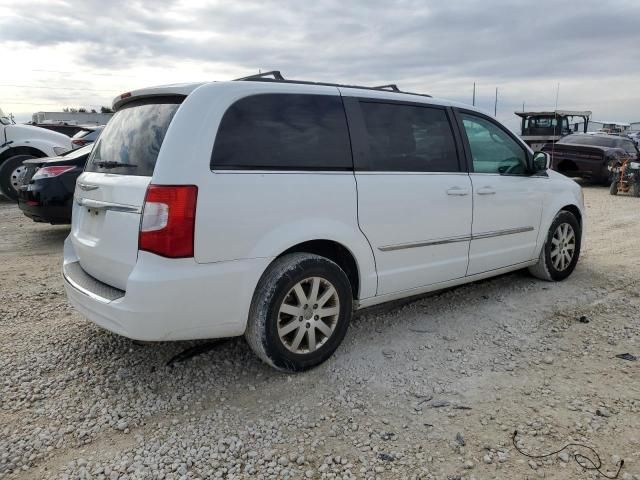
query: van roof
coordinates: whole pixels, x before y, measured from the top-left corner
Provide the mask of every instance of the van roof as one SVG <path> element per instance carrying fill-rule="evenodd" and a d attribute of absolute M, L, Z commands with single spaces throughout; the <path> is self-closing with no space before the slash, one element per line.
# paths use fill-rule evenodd
<path fill-rule="evenodd" d="M 136 99 L 156 96 L 179 95 L 187 96 L 198 87 L 208 82 L 200 82 L 198 83 L 179 83 L 148 87 L 123 93 L 114 98 L 112 105 L 115 111 L 124 105 Z"/>
<path fill-rule="evenodd" d="M 181 83 L 149 87 L 124 93 L 116 97 L 113 101 L 113 109 L 116 110 L 136 99 L 156 96 L 179 95 L 187 96 L 200 86 L 211 84 L 225 84 L 245 82 L 254 82 L 287 85 L 285 84 L 324 87 L 335 87 L 362 92 L 369 92 L 372 96 L 392 99 L 398 96 L 409 101 L 413 97 L 429 98 L 429 103 L 448 106 L 453 106 L 482 112 L 482 110 L 470 105 L 433 97 L 427 94 L 401 91 L 396 84 L 391 84 L 371 87 L 354 85 L 285 79 L 279 71 L 271 71 L 246 77 L 239 78 L 231 81 L 214 82 Z"/>

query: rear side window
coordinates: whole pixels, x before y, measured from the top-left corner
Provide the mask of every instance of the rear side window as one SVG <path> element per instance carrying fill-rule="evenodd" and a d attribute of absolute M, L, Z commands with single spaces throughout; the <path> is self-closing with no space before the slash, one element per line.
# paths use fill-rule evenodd
<path fill-rule="evenodd" d="M 375 171 L 438 172 L 456 172 L 460 171 L 454 137 L 445 110 L 436 108 L 400 104 L 369 102 L 360 102 L 369 146 L 369 169 Z"/>
<path fill-rule="evenodd" d="M 211 169 L 341 170 L 352 169 L 351 151 L 345 113 L 340 96 L 289 94 L 261 94 L 244 98 L 236 102 L 225 112 L 217 133 L 211 163 Z"/>
<path fill-rule="evenodd" d="M 171 97 L 134 102 L 127 105 L 117 112 L 110 120 L 97 141 L 84 171 L 141 176 L 152 176 L 157 158 L 167 130 L 172 119 L 184 97 Z"/>

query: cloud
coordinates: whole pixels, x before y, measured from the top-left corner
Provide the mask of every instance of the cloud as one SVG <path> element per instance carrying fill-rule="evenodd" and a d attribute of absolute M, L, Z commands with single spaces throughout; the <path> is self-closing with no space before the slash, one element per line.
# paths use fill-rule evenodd
<path fill-rule="evenodd" d="M 345 76 L 388 77 L 390 72 L 400 77 L 441 73 L 466 77 L 519 78 L 546 77 L 550 72 L 568 76 L 585 73 L 599 75 L 615 67 L 640 72 L 640 63 L 630 61 L 620 47 L 640 44 L 640 31 L 636 22 L 640 15 L 640 4 L 636 2 L 547 2 L 479 1 L 448 2 L 400 1 L 354 1 L 347 3 L 330 0 L 308 4 L 297 1 L 242 1 L 201 5 L 167 1 L 134 2 L 119 0 L 109 2 L 90 0 L 73 3 L 44 3 L 20 2 L 20 9 L 30 14 L 0 20 L 0 39 L 25 42 L 36 47 L 68 42 L 78 45 L 81 58 L 93 67 L 182 59 L 242 65 L 252 68 L 269 65 L 292 69 L 301 74 L 328 72 Z"/>
<path fill-rule="evenodd" d="M 640 64 L 631 52 L 640 45 L 640 2 L 623 0 L 610 2 L 586 0 L 578 2 L 500 0 L 489 2 L 478 0 L 443 1 L 405 0 L 392 1 L 369 0 L 301 2 L 297 0 L 263 1 L 250 0 L 205 2 L 173 1 L 86 0 L 81 2 L 42 2 L 23 0 L 12 3 L 12 15 L 0 17 L 0 39 L 38 48 L 72 45 L 77 54 L 76 62 L 90 70 L 170 67 L 178 70 L 184 62 L 200 63 L 206 72 L 222 68 L 250 73 L 260 69 L 279 69 L 292 78 L 372 84 L 394 82 L 413 89 L 435 87 L 449 95 L 460 96 L 462 85 L 468 92 L 471 82 L 508 86 L 515 95 L 520 95 L 520 86 L 536 92 L 536 82 L 544 82 L 547 90 L 558 81 L 603 82 L 622 74 L 640 79 Z"/>

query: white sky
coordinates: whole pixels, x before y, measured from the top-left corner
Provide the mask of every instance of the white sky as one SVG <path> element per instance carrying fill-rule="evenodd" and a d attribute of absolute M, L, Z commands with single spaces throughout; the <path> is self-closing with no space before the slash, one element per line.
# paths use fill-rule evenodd
<path fill-rule="evenodd" d="M 96 108 L 110 105 L 114 96 L 134 88 L 167 83 L 230 79 L 264 70 L 279 69 L 288 78 L 370 85 L 396 82 L 401 88 L 470 103 L 473 81 L 477 84 L 477 105 L 493 113 L 495 87 L 499 88 L 498 117 L 514 129 L 519 125 L 513 110 L 533 110 L 553 107 L 559 82 L 559 108 L 592 110 L 596 119 L 640 122 L 640 1 L 579 2 L 458 0 L 449 2 L 417 0 L 354 0 L 348 3 L 336 0 L 296 1 L 153 1 L 97 0 L 71 1 L 0 0 L 0 69 L 0 107 L 21 121 L 29 120 L 33 111 L 56 110 L 66 106 Z"/>

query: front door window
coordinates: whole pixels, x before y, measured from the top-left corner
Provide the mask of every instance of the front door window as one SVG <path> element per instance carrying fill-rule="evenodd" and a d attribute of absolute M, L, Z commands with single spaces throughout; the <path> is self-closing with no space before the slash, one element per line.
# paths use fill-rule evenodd
<path fill-rule="evenodd" d="M 473 172 L 478 173 L 509 175 L 527 175 L 527 154 L 523 147 L 517 143 L 514 139 L 503 130 L 492 122 L 478 116 L 467 114 L 462 114 L 463 124 L 468 138 L 473 160 Z"/>

